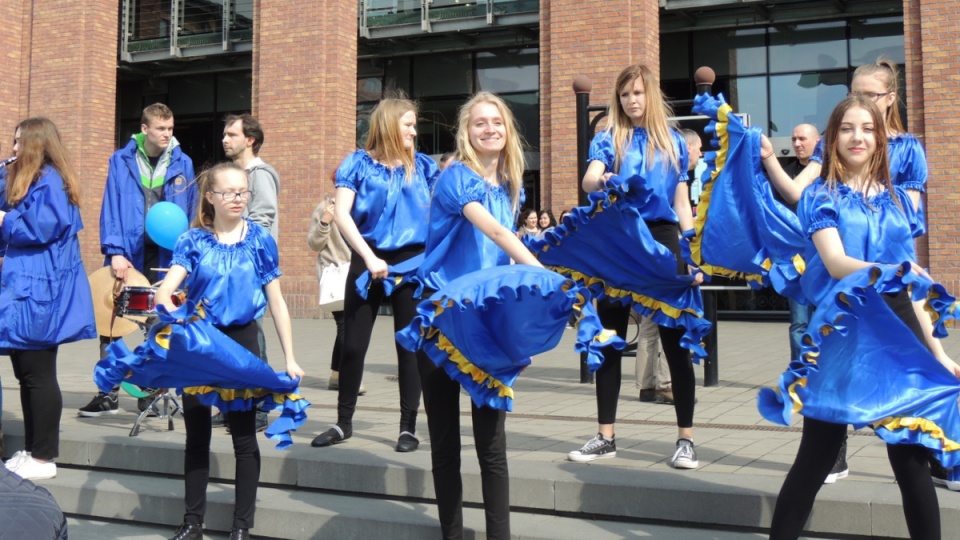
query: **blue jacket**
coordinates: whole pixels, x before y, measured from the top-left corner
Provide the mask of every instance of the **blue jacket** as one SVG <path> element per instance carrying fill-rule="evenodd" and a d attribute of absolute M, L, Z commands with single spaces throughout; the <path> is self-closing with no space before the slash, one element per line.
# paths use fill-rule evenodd
<path fill-rule="evenodd" d="M 69 202 L 60 174 L 50 166 L 42 170 L 41 177 L 15 207 L 7 209 L 4 190 L 0 190 L 3 206 L 7 212 L 0 227 L 0 246 L 6 251 L 0 275 L 0 354 L 9 354 L 9 350 L 38 350 L 69 342 L 96 337 L 91 291 L 82 262 L 78 234 L 83 228 L 79 208 Z"/>
<path fill-rule="evenodd" d="M 111 255 L 122 255 L 130 261 L 139 272 L 144 273 L 145 206 L 136 154 L 138 145 L 132 138 L 125 147 L 115 152 L 110 159 L 100 218 L 100 231 L 101 251 L 105 256 L 105 265 L 109 265 Z M 173 148 L 163 187 L 165 201 L 174 203 L 185 211 L 189 221 L 192 221 L 198 203 L 196 182 L 192 160 L 178 146 Z M 160 247 L 160 266 L 168 268 L 173 252 Z"/>

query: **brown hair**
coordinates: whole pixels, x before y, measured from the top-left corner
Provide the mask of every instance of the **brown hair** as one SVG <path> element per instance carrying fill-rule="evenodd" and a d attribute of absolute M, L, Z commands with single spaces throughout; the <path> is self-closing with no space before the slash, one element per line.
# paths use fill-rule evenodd
<path fill-rule="evenodd" d="M 898 134 L 906 131 L 901 119 L 900 111 L 899 70 L 897 66 L 893 61 L 880 56 L 874 64 L 868 64 L 860 66 L 855 70 L 853 77 L 874 75 L 879 77 L 885 85 L 887 92 L 893 93 L 895 98 L 891 106 L 887 109 L 885 119 L 887 132 Z"/>
<path fill-rule="evenodd" d="M 148 106 L 142 111 L 141 120 L 141 124 L 149 126 L 152 120 L 156 119 L 165 120 L 173 118 L 173 114 L 170 108 L 166 105 L 162 103 L 155 103 Z"/>
<path fill-rule="evenodd" d="M 411 183 L 415 173 L 415 148 L 406 149 L 403 145 L 403 140 L 399 126 L 401 118 L 408 112 L 418 113 L 416 103 L 407 99 L 399 98 L 386 98 L 379 102 L 371 113 L 370 120 L 370 128 L 365 147 L 366 152 L 374 159 L 385 164 L 390 164 L 395 161 L 400 161 L 405 168 L 407 181 Z"/>
<path fill-rule="evenodd" d="M 9 166 L 9 174 L 6 185 L 6 201 L 11 207 L 19 204 L 26 195 L 30 187 L 40 179 L 43 167 L 48 166 L 52 167 L 60 174 L 67 197 L 71 204 L 79 206 L 80 198 L 80 186 L 77 174 L 70 163 L 70 159 L 59 132 L 52 120 L 42 117 L 27 118 L 19 123 L 15 131 L 19 130 L 20 134 L 18 143 L 17 160 Z"/>
<path fill-rule="evenodd" d="M 893 189 L 890 177 L 887 150 L 887 132 L 880 110 L 872 100 L 863 96 L 850 96 L 839 103 L 830 115 L 824 137 L 824 147 L 823 178 L 828 188 L 832 191 L 848 176 L 849 172 L 839 155 L 838 146 L 838 137 L 844 116 L 851 109 L 863 109 L 870 114 L 874 127 L 875 149 L 867 165 L 863 175 L 867 183 L 865 191 L 869 193 L 873 188 L 885 187 L 892 195 Z M 894 196 L 893 199 L 896 205 L 902 209 L 898 198 Z"/>
<path fill-rule="evenodd" d="M 231 114 L 225 117 L 225 128 L 240 120 L 242 132 L 245 138 L 253 138 L 254 142 L 252 149 L 254 156 L 258 155 L 261 147 L 264 142 L 265 138 L 264 132 L 258 120 L 249 113 L 239 114 L 241 115 Z"/>
<path fill-rule="evenodd" d="M 226 161 L 218 164 L 201 172 L 197 177 L 199 198 L 198 207 L 193 221 L 190 227 L 199 228 L 212 229 L 215 216 L 215 210 L 212 204 L 207 200 L 206 194 L 215 188 L 220 174 L 229 170 L 233 170 L 242 173 L 247 178 L 245 169 L 236 163 L 231 161 Z"/>
<path fill-rule="evenodd" d="M 648 144 L 646 150 L 647 169 L 653 166 L 655 151 L 663 153 L 675 170 L 680 170 L 678 154 L 674 146 L 668 119 L 674 113 L 660 89 L 658 79 L 650 68 L 642 64 L 634 64 L 622 70 L 616 79 L 611 98 L 608 105 L 608 118 L 605 129 L 610 133 L 615 152 L 614 168 L 612 172 L 617 173 L 623 157 L 631 139 L 634 127 L 629 117 L 624 113 L 620 101 L 620 94 L 628 85 L 632 86 L 638 78 L 642 78 L 646 100 L 646 105 L 641 123 L 648 135 Z"/>
<path fill-rule="evenodd" d="M 458 127 L 456 135 L 457 159 L 482 176 L 484 170 L 469 140 L 469 121 L 472 108 L 481 103 L 489 103 L 497 108 L 504 121 L 505 133 L 505 145 L 499 156 L 498 169 L 502 182 L 506 183 L 512 206 L 512 211 L 516 212 L 519 204 L 525 166 L 523 151 L 523 141 L 517 125 L 515 117 L 505 101 L 494 93 L 482 91 L 476 94 L 467 101 L 459 110 Z"/>

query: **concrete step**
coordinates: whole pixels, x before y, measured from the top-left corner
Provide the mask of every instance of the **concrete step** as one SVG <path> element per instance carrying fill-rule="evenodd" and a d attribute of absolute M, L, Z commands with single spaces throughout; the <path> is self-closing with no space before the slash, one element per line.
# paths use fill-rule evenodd
<path fill-rule="evenodd" d="M 280 538 L 294 540 L 320 538 L 353 539 L 418 539 L 438 537 L 436 509 L 434 504 L 348 496 L 319 492 L 297 491 L 261 487 L 258 493 L 257 526 L 252 532 L 262 538 Z M 39 482 L 57 498 L 64 512 L 88 517 L 86 521 L 70 527 L 70 538 L 125 538 L 148 539 L 169 537 L 182 517 L 182 480 L 60 467 L 57 478 Z M 582 519 L 516 512 L 511 514 L 512 538 L 528 540 L 576 540 L 587 538 L 599 540 L 646 537 L 668 540 L 699 539 L 730 540 L 748 538 L 763 538 L 761 534 Z M 212 533 L 230 530 L 234 487 L 212 482 L 209 488 L 206 529 Z M 468 507 L 463 514 L 468 538 L 485 538 L 482 510 Z M 117 519 L 137 524 L 117 523 Z"/>
<path fill-rule="evenodd" d="M 511 504 L 516 512 L 626 523 L 646 522 L 708 528 L 731 528 L 742 532 L 767 528 L 782 478 L 773 476 L 682 471 L 668 469 L 633 469 L 616 465 L 617 459 L 585 464 L 523 456 L 511 460 Z M 428 440 L 417 453 L 397 454 L 387 444 L 352 448 L 349 443 L 319 450 L 300 443 L 287 451 L 275 451 L 267 441 L 262 441 L 262 484 L 281 500 L 292 499 L 291 504 L 322 494 L 347 497 L 351 501 L 374 501 L 383 511 L 398 515 L 401 531 L 437 530 L 434 516 L 423 522 L 410 521 L 411 506 L 426 517 L 435 512 Z M 154 490 L 166 485 L 163 498 L 153 497 L 166 512 L 149 521 L 142 515 L 155 509 L 134 497 L 119 497 L 116 504 L 127 503 L 127 509 L 118 516 L 92 512 L 78 500 L 68 512 L 78 515 L 176 525 L 181 518 L 183 433 L 158 430 L 132 439 L 112 428 L 94 424 L 62 430 L 59 463 L 64 472 L 58 483 L 80 473 L 97 474 L 95 484 L 72 488 L 88 487 L 86 501 L 100 501 L 99 491 L 116 475 L 134 492 L 141 482 L 158 480 Z M 808 529 L 824 535 L 907 537 L 896 484 L 845 480 L 821 490 Z M 212 441 L 211 477 L 228 483 L 233 477 L 234 464 L 230 439 L 218 429 Z M 478 466 L 470 448 L 465 446 L 463 459 L 464 501 L 478 506 L 482 501 Z M 960 530 L 960 494 L 938 490 L 944 530 Z M 12 422 L 4 424 L 8 454 L 22 447 L 21 425 Z M 343 504 L 340 498 L 310 500 L 332 514 L 325 518 L 324 527 L 336 527 L 335 516 Z M 215 526 L 229 525 L 229 511 L 224 510 L 223 523 L 211 521 Z M 273 498 L 261 495 L 261 502 L 272 505 Z M 482 525 L 482 517 L 473 522 Z"/>

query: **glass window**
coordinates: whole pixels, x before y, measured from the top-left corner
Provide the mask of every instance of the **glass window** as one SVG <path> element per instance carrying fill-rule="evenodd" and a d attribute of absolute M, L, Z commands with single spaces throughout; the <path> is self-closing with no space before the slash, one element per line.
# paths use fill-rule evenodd
<path fill-rule="evenodd" d="M 384 60 L 384 64 L 385 80 L 384 85 L 387 90 L 403 89 L 409 96 L 411 85 L 411 77 L 410 75 L 411 57 L 402 57 L 400 58 L 391 58 Z"/>
<path fill-rule="evenodd" d="M 899 64 L 905 64 L 904 37 L 903 21 L 902 17 L 850 20 L 850 66 L 854 67 L 875 62 L 878 57 L 883 56 L 888 58 Z"/>
<path fill-rule="evenodd" d="M 835 107 L 848 93 L 847 78 L 847 70 L 830 72 L 778 75 L 770 77 L 770 91 L 771 115 L 769 136 L 773 137 L 778 136 L 789 137 L 794 127 L 801 123 L 809 123 L 815 125 L 821 131 L 825 128 L 830 114 Z"/>
<path fill-rule="evenodd" d="M 508 95 L 500 96 L 506 101 L 516 118 L 520 132 L 526 144 L 526 149 L 530 151 L 539 151 L 540 137 L 540 123 L 539 92 L 532 92 L 532 93 Z"/>
<path fill-rule="evenodd" d="M 661 34 L 660 41 L 660 76 L 661 80 L 668 79 L 673 79 L 690 78 L 692 73 L 689 63 L 689 33 L 673 33 L 671 34 Z"/>
<path fill-rule="evenodd" d="M 218 75 L 217 84 L 217 111 L 223 112 L 232 111 L 249 111 L 251 108 L 252 76 L 251 72 L 244 72 L 242 73 L 230 73 Z"/>
<path fill-rule="evenodd" d="M 847 57 L 845 21 L 800 25 L 778 25 L 770 28 L 770 73 L 777 73 L 803 71 L 821 71 L 848 67 Z"/>
<path fill-rule="evenodd" d="M 735 111 L 749 116 L 750 126 L 757 126 L 766 131 L 768 116 L 767 78 L 763 76 L 758 77 L 747 77 L 719 80 L 714 84 L 714 92 L 722 92 Z"/>
<path fill-rule="evenodd" d="M 214 76 L 184 76 L 169 80 L 169 97 L 168 105 L 176 116 L 187 114 L 204 113 L 209 113 L 214 110 Z"/>
<path fill-rule="evenodd" d="M 499 93 L 539 90 L 539 58 L 538 49 L 505 49 L 489 52 L 481 52 L 477 53 L 476 63 L 478 91 L 482 90 Z"/>
<path fill-rule="evenodd" d="M 765 29 L 761 28 L 754 29 L 731 29 L 693 32 L 693 66 L 709 66 L 713 68 L 718 76 L 733 75 L 758 74 L 766 73 L 767 68 L 766 61 Z"/>
<path fill-rule="evenodd" d="M 357 98 L 358 102 L 379 101 L 382 97 L 382 81 L 380 77 L 367 77 L 358 79 L 357 94 Z"/>
<path fill-rule="evenodd" d="M 459 95 L 468 95 L 473 93 L 473 74 L 472 55 L 468 53 L 458 53 L 454 54 L 438 54 L 413 57 L 413 90 L 412 95 L 417 98 L 425 97 Z"/>
<path fill-rule="evenodd" d="M 134 15 L 135 30 L 131 40 L 141 40 L 166 37 L 169 37 L 170 33 L 171 0 L 149 0 L 144 2 L 140 2 L 136 4 L 136 12 Z"/>
<path fill-rule="evenodd" d="M 465 98 L 455 98 L 453 99 L 427 99 L 420 102 L 417 128 L 418 134 L 418 151 L 429 154 L 438 154 L 448 151 L 452 151 L 456 149 L 455 137 L 459 107 L 464 103 Z"/>

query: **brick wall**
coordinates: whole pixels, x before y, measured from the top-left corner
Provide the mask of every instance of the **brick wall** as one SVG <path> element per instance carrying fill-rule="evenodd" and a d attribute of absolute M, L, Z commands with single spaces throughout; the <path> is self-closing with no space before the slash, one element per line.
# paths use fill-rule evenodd
<path fill-rule="evenodd" d="M 605 104 L 609 98 L 616 75 L 626 66 L 635 63 L 645 63 L 659 73 L 659 4 L 657 0 L 613 0 L 585 3 L 578 0 L 541 0 L 540 59 L 541 163 L 542 207 L 558 211 L 576 205 L 579 189 L 579 178 L 577 178 L 575 96 L 572 89 L 573 80 L 582 74 L 593 82 L 591 104 Z"/>
<path fill-rule="evenodd" d="M 114 0 L 88 0 L 68 2 L 57 0 L 4 0 L 0 5 L 0 16 L 5 24 L 0 36 L 0 70 L 5 76 L 0 78 L 0 140 L 4 141 L 3 155 L 9 155 L 12 130 L 19 121 L 30 116 L 47 116 L 56 123 L 83 184 L 81 211 L 86 228 L 80 235 L 84 261 L 88 272 L 102 265 L 97 225 L 108 160 L 114 148 L 115 130 L 118 2 Z"/>
<path fill-rule="evenodd" d="M 906 47 L 909 55 L 908 82 L 911 92 L 909 108 L 911 118 L 920 119 L 916 122 L 911 120 L 910 131 L 922 135 L 926 150 L 929 170 L 926 213 L 928 230 L 927 249 L 927 260 L 933 276 L 953 294 L 960 292 L 960 261 L 958 257 L 957 232 L 960 228 L 960 192 L 956 187 L 955 177 L 957 157 L 960 153 L 960 121 L 955 113 L 953 92 L 960 81 L 960 63 L 956 33 L 956 21 L 960 14 L 960 0 L 905 0 L 904 5 Z"/>
<path fill-rule="evenodd" d="M 292 317 L 315 317 L 319 315 L 315 255 L 305 243 L 312 211 L 325 194 L 334 192 L 328 176 L 347 154 L 355 149 L 356 130 L 357 4 L 355 0 L 329 0 L 321 7 L 305 2 L 260 1 L 255 4 L 255 34 L 253 64 L 253 112 L 263 124 L 266 138 L 260 157 L 276 167 L 281 175 L 280 218 L 282 285 Z"/>

